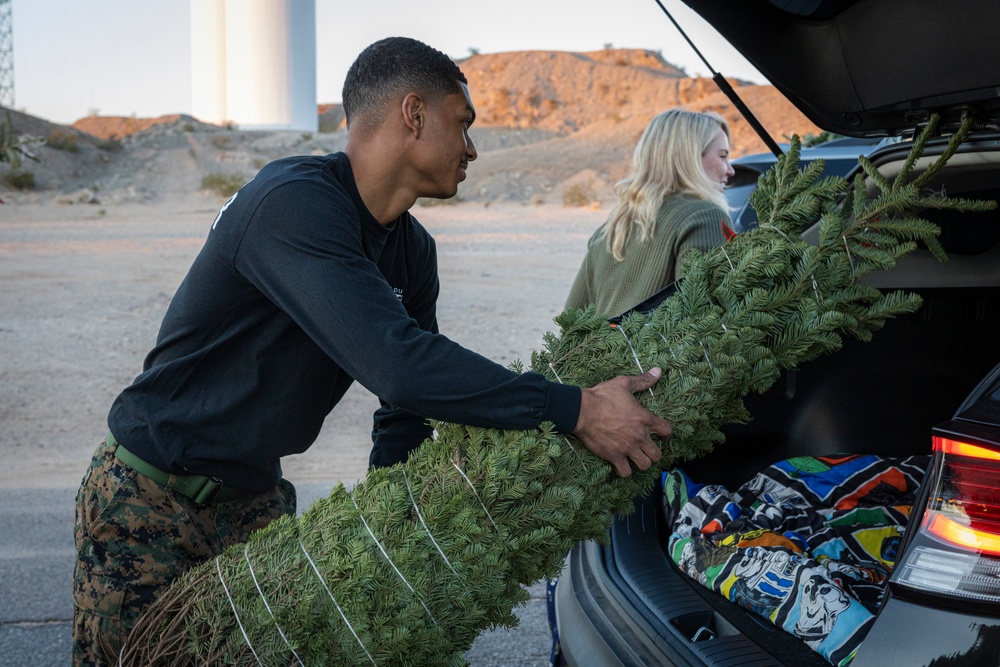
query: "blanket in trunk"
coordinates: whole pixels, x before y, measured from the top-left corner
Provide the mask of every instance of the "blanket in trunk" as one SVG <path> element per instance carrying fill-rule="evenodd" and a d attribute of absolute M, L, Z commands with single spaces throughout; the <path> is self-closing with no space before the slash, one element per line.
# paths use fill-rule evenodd
<path fill-rule="evenodd" d="M 735 603 L 753 611 L 802 640 L 834 665 L 848 665 L 872 625 L 896 557 L 916 492 L 929 462 L 929 455 L 890 459 L 866 454 L 792 458 L 775 463 L 732 493 L 720 485 L 695 484 L 680 468 L 663 473 L 663 506 L 672 534 L 669 539 L 670 556 L 686 574 Z"/>

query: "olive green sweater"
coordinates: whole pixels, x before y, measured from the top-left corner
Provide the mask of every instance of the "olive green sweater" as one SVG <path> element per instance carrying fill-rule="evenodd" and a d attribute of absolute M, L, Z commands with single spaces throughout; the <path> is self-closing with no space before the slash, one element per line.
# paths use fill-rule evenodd
<path fill-rule="evenodd" d="M 686 193 L 679 193 L 667 197 L 659 208 L 654 228 L 644 242 L 639 242 L 639 233 L 631 234 L 625 247 L 623 261 L 616 261 L 607 248 L 603 232 L 607 224 L 602 225 L 589 240 L 587 252 L 566 303 L 567 308 L 582 308 L 594 303 L 600 313 L 610 316 L 620 315 L 682 276 L 681 263 L 686 253 L 694 248 L 705 250 L 726 243 L 721 224 L 732 225 L 729 215 L 714 204 Z"/>

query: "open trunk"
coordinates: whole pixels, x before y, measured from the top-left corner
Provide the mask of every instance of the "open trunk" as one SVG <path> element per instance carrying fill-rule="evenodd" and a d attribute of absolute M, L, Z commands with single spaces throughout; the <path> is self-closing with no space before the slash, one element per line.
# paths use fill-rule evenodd
<path fill-rule="evenodd" d="M 935 212 L 929 217 L 942 227 L 942 241 L 951 261 L 940 265 L 923 248 L 902 259 L 894 271 L 873 275 L 869 282 L 877 287 L 918 292 L 925 300 L 919 312 L 890 322 L 868 343 L 847 339 L 842 350 L 783 374 L 778 384 L 765 394 L 746 398 L 753 422 L 727 428 L 727 440 L 707 457 L 680 465 L 696 483 L 721 484 L 733 490 L 772 463 L 790 457 L 856 453 L 897 457 L 931 453 L 931 428 L 949 420 L 963 401 L 1000 359 L 1000 219 L 997 213 L 967 214 Z M 583 543 L 571 552 L 555 592 L 555 607 L 563 654 L 570 665 L 829 665 L 800 640 L 680 573 L 664 551 L 669 536 L 658 487 L 649 497 L 636 499 L 636 512 L 614 521 L 609 544 Z M 935 186 L 957 197 L 1000 199 L 1000 136 L 990 135 L 971 142 L 953 158 Z M 916 631 L 907 610 L 911 604 L 891 591 L 853 665 L 913 665 L 898 641 Z M 907 145 L 881 150 L 872 160 L 890 177 Z M 947 610 L 921 614 L 922 623 L 948 624 Z M 917 504 L 911 522 L 920 520 L 921 506 Z M 992 618 L 983 622 L 997 626 L 1000 619 Z M 924 155 L 936 152 L 932 144 Z"/>

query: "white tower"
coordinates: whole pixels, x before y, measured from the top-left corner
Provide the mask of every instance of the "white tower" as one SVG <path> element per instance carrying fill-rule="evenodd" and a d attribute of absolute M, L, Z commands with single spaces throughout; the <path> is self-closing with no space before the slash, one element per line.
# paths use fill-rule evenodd
<path fill-rule="evenodd" d="M 12 4 L 10 0 L 0 0 L 0 105 L 5 106 L 9 109 L 14 107 L 14 75 L 13 52 L 12 19 Z"/>
<path fill-rule="evenodd" d="M 192 114 L 203 121 L 221 124 L 234 122 L 242 129 L 283 129 L 313 132 L 317 130 L 315 0 L 191 0 L 192 52 Z"/>

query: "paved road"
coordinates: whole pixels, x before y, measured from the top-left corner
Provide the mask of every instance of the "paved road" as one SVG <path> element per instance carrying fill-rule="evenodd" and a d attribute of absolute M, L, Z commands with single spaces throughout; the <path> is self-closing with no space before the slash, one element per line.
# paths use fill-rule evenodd
<path fill-rule="evenodd" d="M 76 488 L 0 490 L 0 667 L 63 667 L 69 664 L 72 608 L 71 581 L 74 558 L 73 539 L 73 503 Z M 550 643 L 545 606 L 544 583 L 530 587 L 531 600 L 517 612 L 522 624 L 514 630 L 497 630 L 482 634 L 465 657 L 473 667 L 528 667 L 548 664 Z M 317 497 L 326 493 L 331 486 L 317 483 L 297 485 L 300 507 L 306 507 Z"/>

